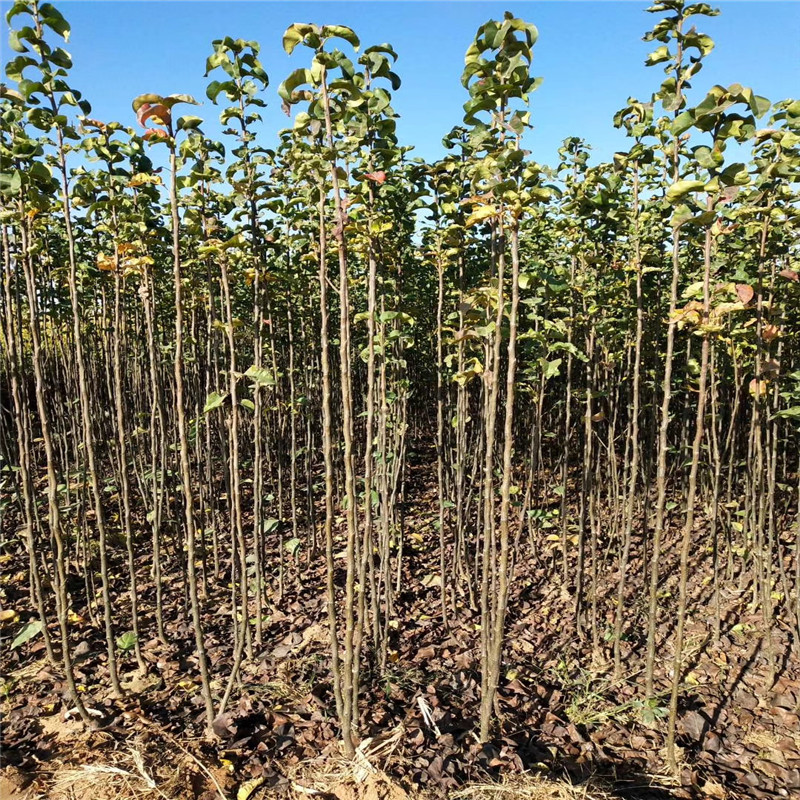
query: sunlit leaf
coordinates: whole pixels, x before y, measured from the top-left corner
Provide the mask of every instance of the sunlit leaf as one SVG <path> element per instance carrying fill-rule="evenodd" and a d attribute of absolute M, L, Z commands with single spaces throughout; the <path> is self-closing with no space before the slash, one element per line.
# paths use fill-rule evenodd
<path fill-rule="evenodd" d="M 221 395 L 216 391 L 209 394 L 203 408 L 203 414 L 207 413 L 221 406 L 228 395 Z"/>
<path fill-rule="evenodd" d="M 26 624 L 20 631 L 11 643 L 10 648 L 15 649 L 24 644 L 42 632 L 43 626 L 41 620 L 33 620 Z"/>

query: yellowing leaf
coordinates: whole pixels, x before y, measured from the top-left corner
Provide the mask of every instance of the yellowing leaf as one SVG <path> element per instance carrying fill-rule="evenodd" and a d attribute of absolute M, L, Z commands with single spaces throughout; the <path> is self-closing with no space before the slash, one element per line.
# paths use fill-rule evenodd
<path fill-rule="evenodd" d="M 688 194 L 694 192 L 702 190 L 705 185 L 703 181 L 695 180 L 680 180 L 673 184 L 667 189 L 666 196 L 667 201 L 671 203 L 678 202 Z"/>
<path fill-rule="evenodd" d="M 127 185 L 130 187 L 137 187 L 148 184 L 157 185 L 161 185 L 162 183 L 160 176 L 146 173 L 136 173 L 131 178 Z"/>
<path fill-rule="evenodd" d="M 116 262 L 113 256 L 108 255 L 101 253 L 97 253 L 97 267 L 102 271 L 114 271 Z"/>
<path fill-rule="evenodd" d="M 470 215 L 465 222 L 465 226 L 469 227 L 497 215 L 498 211 L 496 205 L 484 205 L 474 210 Z"/>
<path fill-rule="evenodd" d="M 245 782 L 239 787 L 237 794 L 237 800 L 249 800 L 256 790 L 262 786 L 265 782 L 266 778 L 262 776 Z"/>

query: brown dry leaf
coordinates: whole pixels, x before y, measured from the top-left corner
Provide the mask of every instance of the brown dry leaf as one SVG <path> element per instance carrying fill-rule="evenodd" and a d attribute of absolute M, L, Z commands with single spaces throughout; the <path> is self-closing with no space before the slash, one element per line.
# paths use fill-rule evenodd
<path fill-rule="evenodd" d="M 736 293 L 742 303 L 746 305 L 753 299 L 754 293 L 753 287 L 747 284 L 736 284 Z"/>
<path fill-rule="evenodd" d="M 723 786 L 712 779 L 705 781 L 702 790 L 706 797 L 714 798 L 717 800 L 724 800 L 729 796 Z"/>
<path fill-rule="evenodd" d="M 780 372 L 780 362 L 773 358 L 770 358 L 765 361 L 762 368 L 764 374 L 766 378 L 771 379 L 777 378 Z"/>

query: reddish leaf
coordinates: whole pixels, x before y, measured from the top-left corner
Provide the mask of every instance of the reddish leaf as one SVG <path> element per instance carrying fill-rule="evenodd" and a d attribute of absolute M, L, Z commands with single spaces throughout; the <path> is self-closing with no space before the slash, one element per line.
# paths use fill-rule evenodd
<path fill-rule="evenodd" d="M 751 301 L 754 295 L 754 290 L 750 285 L 744 284 L 736 284 L 736 291 L 741 302 L 746 305 Z"/>
<path fill-rule="evenodd" d="M 385 171 L 378 171 L 365 174 L 366 178 L 375 182 L 380 185 L 384 183 L 387 177 Z"/>
<path fill-rule="evenodd" d="M 762 338 L 766 341 L 769 342 L 776 338 L 780 334 L 780 329 L 776 325 L 772 324 L 768 324 L 763 327 L 761 334 Z"/>
<path fill-rule="evenodd" d="M 780 271 L 780 276 L 785 278 L 796 282 L 800 281 L 800 277 L 797 271 L 788 268 Z"/>
<path fill-rule="evenodd" d="M 156 128 L 147 129 L 143 136 L 144 140 L 150 141 L 160 139 L 164 139 L 168 138 L 168 134 L 164 130 Z"/>
<path fill-rule="evenodd" d="M 136 112 L 137 120 L 140 124 L 144 126 L 146 120 L 153 105 L 145 102 Z"/>
<path fill-rule="evenodd" d="M 147 120 L 151 118 L 157 123 L 167 125 L 171 123 L 171 110 L 162 104 L 153 104 L 145 103 L 137 110 L 137 121 L 144 127 Z"/>

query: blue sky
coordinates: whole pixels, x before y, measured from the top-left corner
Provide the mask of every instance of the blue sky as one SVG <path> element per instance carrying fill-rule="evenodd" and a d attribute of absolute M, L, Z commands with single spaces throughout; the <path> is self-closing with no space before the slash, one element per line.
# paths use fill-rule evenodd
<path fill-rule="evenodd" d="M 624 137 L 612 127 L 612 116 L 631 95 L 646 100 L 662 81 L 661 67 L 645 68 L 643 62 L 651 47 L 640 38 L 659 17 L 645 13 L 646 1 L 492 2 L 477 0 L 470 2 L 298 2 L 158 0 L 108 0 L 93 2 L 70 0 L 56 4 L 73 26 L 68 48 L 74 60 L 71 82 L 93 105 L 93 117 L 135 125 L 130 99 L 144 92 L 192 94 L 204 104 L 192 111 L 206 120 L 205 132 L 217 137 L 219 111 L 205 97 L 204 67 L 212 39 L 228 36 L 259 40 L 270 81 L 261 142 L 271 147 L 277 131 L 288 123 L 276 94 L 279 83 L 293 70 L 308 63 L 309 54 L 299 47 L 290 58 L 281 48 L 281 34 L 292 21 L 350 25 L 357 31 L 363 46 L 390 41 L 400 56 L 395 69 L 404 81 L 394 100 L 401 143 L 417 146 L 413 154 L 432 160 L 444 153 L 440 139 L 454 125 L 460 123 L 466 94 L 460 83 L 464 54 L 479 24 L 508 10 L 539 27 L 533 71 L 545 80 L 530 102 L 534 129 L 525 139 L 538 161 L 553 163 L 562 138 L 580 134 L 593 145 L 596 158 L 605 159 L 624 146 Z M 743 83 L 773 101 L 800 94 L 800 2 L 737 2 L 725 0 L 714 5 L 723 11 L 717 18 L 698 18 L 698 29 L 711 35 L 718 45 L 693 83 L 696 100 L 713 84 Z M 7 27 L 3 21 L 3 61 L 8 61 Z M 0 1 L 4 16 L 11 4 Z"/>

